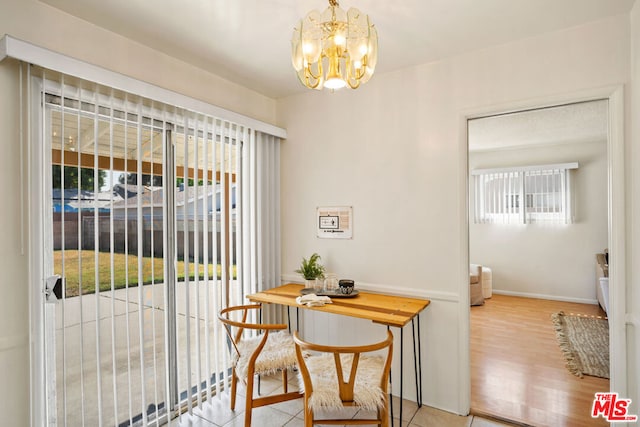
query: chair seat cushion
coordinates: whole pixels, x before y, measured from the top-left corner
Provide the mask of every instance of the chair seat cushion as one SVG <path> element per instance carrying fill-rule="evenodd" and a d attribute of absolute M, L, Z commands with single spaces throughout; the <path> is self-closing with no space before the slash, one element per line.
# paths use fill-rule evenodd
<path fill-rule="evenodd" d="M 344 407 L 339 394 L 338 380 L 333 353 L 324 353 L 319 355 L 309 357 L 304 361 L 309 371 L 313 390 L 309 399 L 309 407 L 315 411 L 320 409 L 329 410 L 339 410 Z M 380 386 L 381 377 L 384 366 L 384 357 L 362 355 L 359 361 L 354 388 L 354 404 L 368 410 L 374 410 L 384 407 L 384 393 Z M 341 355 L 344 381 L 348 381 L 353 355 Z M 299 389 L 304 392 L 304 383 L 301 372 L 298 372 Z"/>
<path fill-rule="evenodd" d="M 294 343 L 291 335 L 286 332 L 278 332 L 274 333 L 270 333 L 266 343 L 255 363 L 255 373 L 265 375 L 275 374 L 278 370 L 292 368 L 296 366 L 297 362 Z M 246 380 L 249 360 L 253 352 L 257 348 L 263 336 L 263 334 L 255 337 L 244 339 L 237 345 L 240 355 L 235 357 L 233 361 L 233 365 L 239 378 Z"/>

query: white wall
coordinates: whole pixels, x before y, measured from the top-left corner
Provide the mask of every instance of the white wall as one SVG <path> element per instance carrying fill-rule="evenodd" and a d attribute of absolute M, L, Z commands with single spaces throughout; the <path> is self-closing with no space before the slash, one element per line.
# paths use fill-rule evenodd
<path fill-rule="evenodd" d="M 275 116 L 275 101 L 267 97 L 191 65 L 89 23 L 36 0 L 0 0 L 0 36 L 6 34 L 110 70 L 157 85 L 262 121 L 273 123 Z"/>
<path fill-rule="evenodd" d="M 209 73 L 80 20 L 34 0 L 0 0 L 0 35 L 7 34 L 32 43 L 142 80 L 269 123 L 275 121 L 275 101 Z M 20 210 L 21 182 L 27 182 L 27 174 L 20 175 L 18 69 L 16 61 L 8 59 L 0 63 L 0 164 L 0 199 L 2 203 L 0 210 L 0 226 L 3 242 L 0 246 L 0 296 L 0 377 L 2 384 L 0 388 L 0 425 L 23 426 L 29 424 L 29 302 L 27 246 L 22 247 L 22 232 L 28 242 L 28 209 Z"/>
<path fill-rule="evenodd" d="M 460 352 L 461 335 L 468 325 L 460 321 L 459 292 L 468 280 L 468 273 L 461 267 L 466 259 L 466 233 L 460 226 L 467 214 L 460 188 L 465 188 L 467 146 L 461 142 L 464 132 L 462 120 L 467 111 L 500 110 L 506 104 L 534 105 L 540 97 L 558 96 L 629 81 L 629 16 L 620 16 L 560 32 L 545 35 L 391 73 L 375 75 L 371 81 L 356 91 L 310 92 L 278 101 L 278 123 L 287 128 L 288 138 L 282 148 L 282 240 L 283 272 L 294 272 L 301 258 L 315 251 L 321 254 L 329 269 L 362 284 L 377 284 L 389 290 L 433 298 L 423 318 L 423 345 L 427 354 L 424 367 L 424 397 L 427 404 L 461 413 L 467 410 L 466 382 L 468 363 L 467 355 Z M 354 240 L 320 240 L 315 237 L 315 208 L 319 205 L 352 205 L 354 214 Z"/>
<path fill-rule="evenodd" d="M 573 172 L 576 222 L 569 225 L 519 224 L 474 224 L 472 207 L 470 213 L 470 261 L 492 268 L 493 291 L 519 295 L 567 300 L 596 304 L 595 271 L 595 253 L 601 252 L 608 246 L 607 219 L 607 144 L 602 141 L 477 152 L 470 153 L 469 160 L 470 170 L 477 169 L 571 162 L 579 162 L 579 168 Z M 472 184 L 470 190 L 472 204 L 474 199 Z"/>

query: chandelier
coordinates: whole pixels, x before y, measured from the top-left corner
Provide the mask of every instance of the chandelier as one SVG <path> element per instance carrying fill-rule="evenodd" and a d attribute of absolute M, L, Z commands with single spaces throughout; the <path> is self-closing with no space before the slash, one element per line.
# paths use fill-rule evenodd
<path fill-rule="evenodd" d="M 324 87 L 334 90 L 347 86 L 353 89 L 368 81 L 373 74 L 377 60 L 377 32 L 367 15 L 354 8 L 350 8 L 347 12 L 340 8 L 337 0 L 329 0 L 329 7 L 321 14 L 315 9 L 302 19 L 294 30 L 292 41 L 292 62 L 300 81 L 308 88 L 320 90 Z"/>

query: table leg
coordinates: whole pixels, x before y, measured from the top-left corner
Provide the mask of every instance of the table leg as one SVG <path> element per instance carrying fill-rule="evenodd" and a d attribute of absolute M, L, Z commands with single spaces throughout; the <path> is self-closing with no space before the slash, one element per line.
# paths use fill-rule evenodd
<path fill-rule="evenodd" d="M 393 410 L 392 391 L 392 371 L 390 368 L 389 377 L 389 401 L 391 416 L 391 426 L 393 426 Z M 387 327 L 388 332 L 390 328 L 389 326 L 388 326 Z"/>
<path fill-rule="evenodd" d="M 258 373 L 257 378 L 258 381 L 257 386 L 257 394 L 260 395 L 261 385 L 261 377 Z M 259 319 L 258 321 L 261 325 L 262 323 L 262 308 L 263 306 L 264 305 L 260 304 L 260 309 L 258 310 L 259 314 Z"/>
<path fill-rule="evenodd" d="M 422 362 L 421 351 L 422 347 L 421 346 L 420 322 L 419 313 L 416 317 L 417 321 L 418 345 L 418 359 L 419 375 L 416 381 L 420 385 L 419 390 L 419 395 L 417 396 L 418 400 L 418 407 L 421 408 L 423 402 L 422 397 L 422 367 L 421 360 Z"/>
<path fill-rule="evenodd" d="M 412 319 L 412 325 L 414 366 L 414 376 L 416 384 L 416 396 L 418 407 L 422 407 L 422 390 L 421 357 L 420 334 L 419 326 L 420 328 L 419 320 L 418 316 L 418 345 L 416 350 L 416 336 L 415 319 Z"/>
<path fill-rule="evenodd" d="M 401 326 L 400 331 L 400 398 L 399 423 L 402 427 L 403 404 L 403 329 Z"/>
<path fill-rule="evenodd" d="M 421 342 L 420 329 L 419 314 L 416 316 L 417 320 L 417 344 L 416 341 L 416 334 L 415 319 L 412 319 L 412 333 L 413 345 L 414 367 L 414 376 L 416 384 L 416 396 L 418 407 L 422 407 L 422 385 Z M 403 407 L 403 350 L 404 346 L 403 339 L 403 328 L 400 328 L 400 410 L 399 415 L 400 425 L 402 425 Z M 393 408 L 391 391 L 389 395 L 392 424 L 393 426 Z M 392 389 L 392 376 L 390 371 L 389 379 L 390 385 L 390 389 Z"/>

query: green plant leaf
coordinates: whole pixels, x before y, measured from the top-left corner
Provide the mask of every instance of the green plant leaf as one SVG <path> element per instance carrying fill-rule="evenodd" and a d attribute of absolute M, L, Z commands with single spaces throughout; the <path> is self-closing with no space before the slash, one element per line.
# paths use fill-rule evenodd
<path fill-rule="evenodd" d="M 325 268 L 320 262 L 321 258 L 319 254 L 313 253 L 308 260 L 303 257 L 301 264 L 299 269 L 295 270 L 296 273 L 300 274 L 307 280 L 312 280 L 318 278 L 324 278 Z"/>

